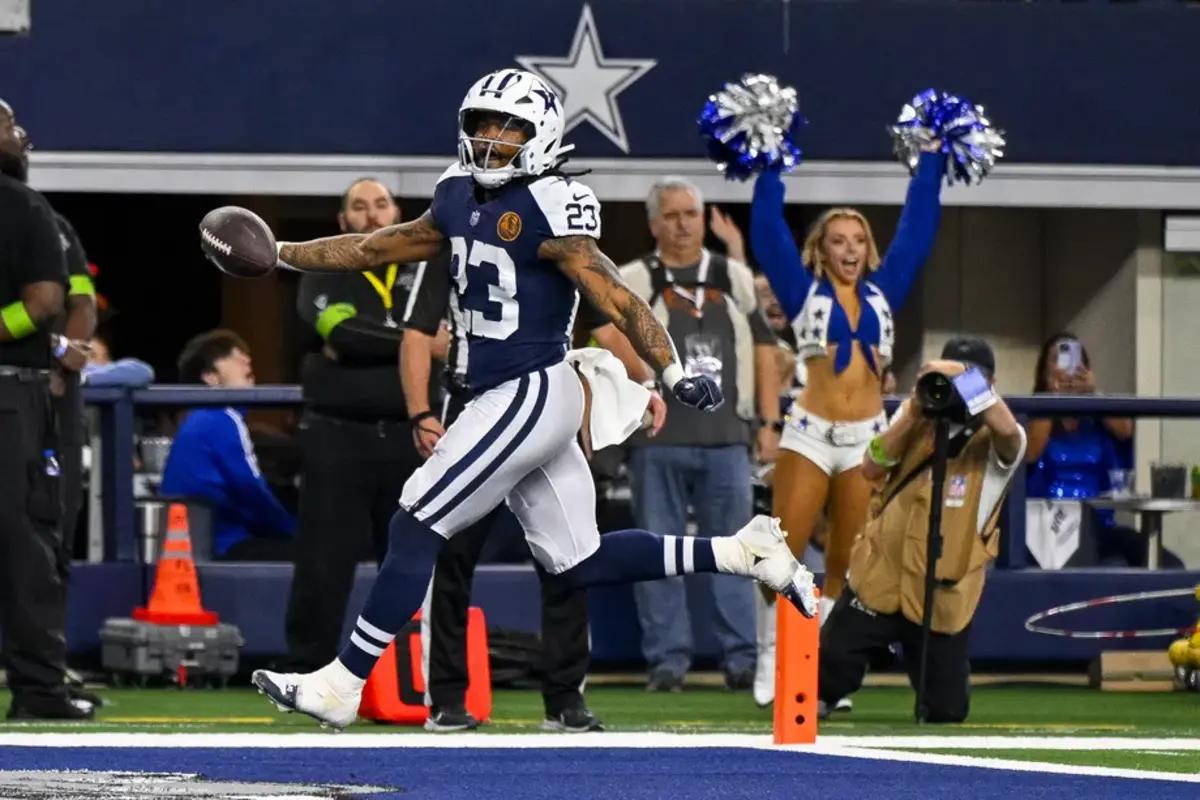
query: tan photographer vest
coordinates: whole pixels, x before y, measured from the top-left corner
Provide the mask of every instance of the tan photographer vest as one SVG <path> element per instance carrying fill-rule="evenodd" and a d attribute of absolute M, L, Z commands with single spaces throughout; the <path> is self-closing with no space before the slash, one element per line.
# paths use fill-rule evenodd
<path fill-rule="evenodd" d="M 923 617 L 927 537 L 933 473 L 927 460 L 932 452 L 931 423 L 923 421 L 911 440 L 925 445 L 911 448 L 884 485 L 872 498 L 867 524 L 854 543 L 849 570 L 849 583 L 863 605 L 874 611 L 889 614 L 900 611 L 906 619 L 920 625 Z M 977 523 L 984 479 L 991 452 L 991 431 L 984 427 L 972 436 L 958 454 L 948 460 L 942 514 L 943 551 L 937 565 L 932 630 L 946 634 L 959 633 L 970 623 L 981 597 L 987 564 L 997 556 L 999 535 L 996 526 L 1001 500 L 980 532 Z"/>

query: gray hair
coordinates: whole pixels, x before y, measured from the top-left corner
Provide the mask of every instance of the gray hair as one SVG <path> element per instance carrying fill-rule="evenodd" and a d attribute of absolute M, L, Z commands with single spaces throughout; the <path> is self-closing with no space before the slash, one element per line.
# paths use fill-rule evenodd
<path fill-rule="evenodd" d="M 653 184 L 647 196 L 646 205 L 648 219 L 656 219 L 661 213 L 661 195 L 664 191 L 675 190 L 682 190 L 689 191 L 695 199 L 698 210 L 702 210 L 704 205 L 703 195 L 699 187 L 684 177 L 675 175 L 663 176 Z"/>

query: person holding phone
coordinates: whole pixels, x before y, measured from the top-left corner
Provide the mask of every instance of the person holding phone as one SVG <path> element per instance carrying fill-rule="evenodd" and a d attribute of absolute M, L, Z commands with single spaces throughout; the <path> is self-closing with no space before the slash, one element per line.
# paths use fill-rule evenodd
<path fill-rule="evenodd" d="M 1097 394 L 1098 390 L 1095 376 L 1091 368 L 1089 355 L 1079 338 L 1069 332 L 1062 332 L 1052 336 L 1043 343 L 1036 367 L 1034 393 L 1075 394 Z M 1104 418 L 1101 422 L 1103 427 L 1116 442 L 1126 446 L 1120 455 L 1129 457 L 1126 469 L 1132 464 L 1132 440 L 1134 429 L 1133 420 L 1128 418 Z M 1029 445 L 1026 459 L 1033 463 L 1040 457 L 1053 429 L 1051 419 L 1031 420 L 1029 427 Z M 1064 430 L 1073 431 L 1078 429 L 1080 420 L 1064 418 L 1061 422 Z"/>
<path fill-rule="evenodd" d="M 1133 464 L 1133 420 L 1128 418 L 1032 418 L 1028 424 L 1029 445 L 1025 457 L 1027 465 L 1026 488 L 1028 497 L 1080 501 L 1112 492 L 1127 490 Z M 1050 337 L 1042 345 L 1035 372 L 1034 393 L 1089 395 L 1098 393 L 1097 382 L 1091 367 L 1089 354 L 1079 338 L 1070 332 L 1061 332 Z M 1113 511 L 1094 510 L 1083 512 L 1079 523 L 1096 545 L 1095 561 L 1104 566 L 1144 566 L 1146 562 L 1146 539 L 1135 530 L 1118 524 Z M 1172 554 L 1164 553 L 1164 565 L 1177 566 L 1181 562 Z M 1082 566 L 1093 557 L 1085 551 L 1074 563 Z"/>
<path fill-rule="evenodd" d="M 860 687 L 869 664 L 886 657 L 890 645 L 901 642 L 909 677 L 915 688 L 921 656 L 929 513 L 932 501 L 933 421 L 915 390 L 895 413 L 887 430 L 871 439 L 862 461 L 862 474 L 875 485 L 868 522 L 853 542 L 847 583 L 821 631 L 819 674 L 820 716 Z M 942 501 L 942 550 L 934 568 L 937 581 L 927 655 L 927 722 L 962 722 L 969 711 L 968 631 L 982 593 L 987 567 L 998 551 L 998 520 L 1005 493 L 1026 449 L 1026 433 L 993 387 L 995 363 L 991 348 L 981 338 L 957 337 L 946 343 L 941 359 L 926 364 L 920 374 L 938 373 L 950 379 L 957 400 L 945 414 L 950 417 L 950 440 Z"/>

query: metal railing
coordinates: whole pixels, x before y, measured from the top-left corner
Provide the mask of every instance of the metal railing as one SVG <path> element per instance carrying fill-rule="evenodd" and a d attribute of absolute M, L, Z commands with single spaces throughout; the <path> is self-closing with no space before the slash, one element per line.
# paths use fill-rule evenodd
<path fill-rule="evenodd" d="M 172 407 L 211 406 L 266 407 L 299 406 L 302 401 L 301 387 L 294 385 L 271 385 L 242 389 L 219 389 L 190 385 L 158 385 L 135 390 L 107 387 L 84 387 L 84 402 L 98 409 L 102 445 L 100 454 L 103 533 L 105 560 L 136 560 L 138 543 L 135 527 L 133 474 L 134 466 L 134 423 L 136 407 Z M 1011 409 L 1021 417 L 1074 416 L 1161 418 L 1200 418 L 1200 398 L 1180 397 L 1153 398 L 1122 395 L 1087 396 L 1043 395 L 1013 395 L 1004 397 Z M 1008 498 L 999 565 L 1011 568 L 1029 566 L 1029 556 L 1025 546 L 1025 484 L 1023 465 L 1015 477 Z M 902 399 L 891 396 L 885 402 L 890 413 Z"/>

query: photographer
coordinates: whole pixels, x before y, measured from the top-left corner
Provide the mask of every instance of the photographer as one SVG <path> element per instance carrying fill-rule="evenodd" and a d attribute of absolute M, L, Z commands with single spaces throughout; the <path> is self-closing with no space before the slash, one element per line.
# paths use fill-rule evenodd
<path fill-rule="evenodd" d="M 967 717 L 969 700 L 968 629 L 982 593 L 985 571 L 998 549 L 997 520 L 1003 496 L 1025 449 L 1026 435 L 1004 402 L 992 390 L 995 361 L 990 347 L 981 339 L 960 337 L 947 342 L 940 359 L 925 366 L 913 395 L 898 409 L 888 430 L 871 441 L 863 461 L 863 474 L 877 485 L 867 523 L 853 545 L 848 583 L 821 632 L 819 693 L 823 715 L 837 700 L 860 688 L 868 665 L 886 657 L 890 644 L 902 642 L 911 684 L 917 688 L 921 651 L 936 416 L 949 419 L 949 443 L 942 504 L 941 555 L 936 565 L 931 631 L 928 641 L 925 720 L 931 722 L 959 722 Z"/>

